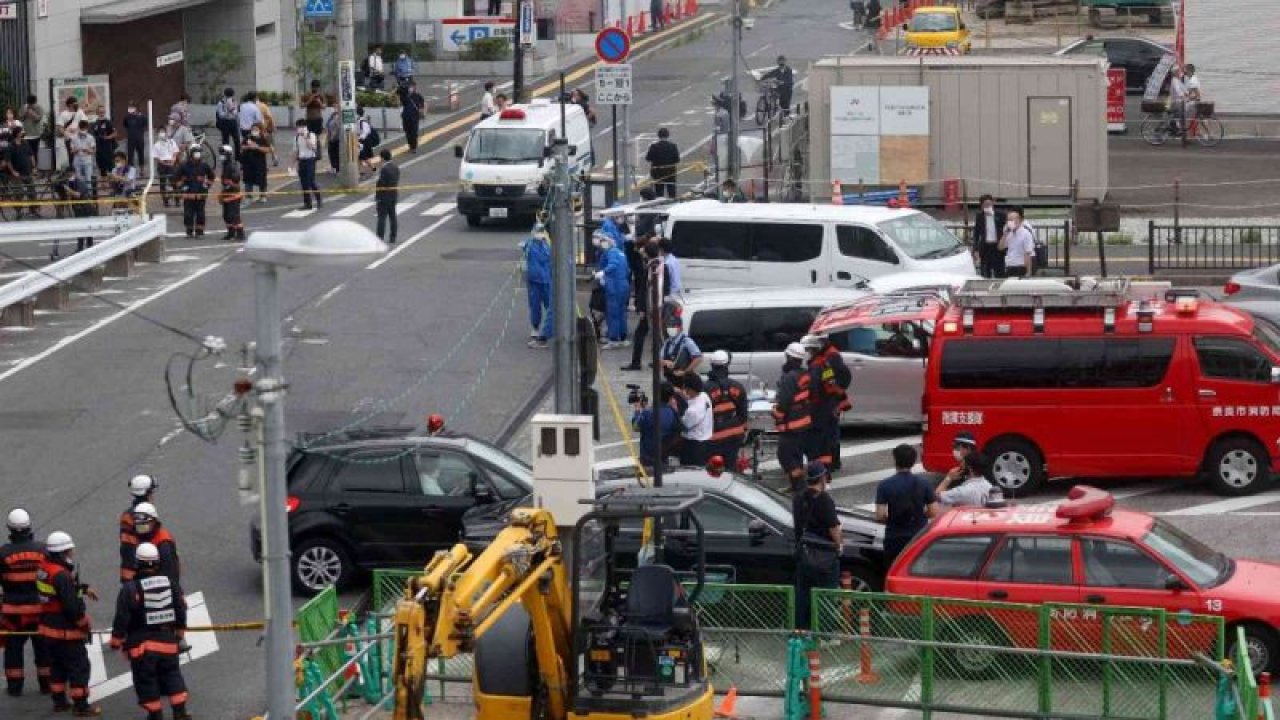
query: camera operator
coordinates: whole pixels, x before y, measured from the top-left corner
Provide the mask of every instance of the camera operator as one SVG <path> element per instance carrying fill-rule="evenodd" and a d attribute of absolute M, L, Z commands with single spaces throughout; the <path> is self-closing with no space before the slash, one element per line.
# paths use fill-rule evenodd
<path fill-rule="evenodd" d="M 660 388 L 660 401 L 656 407 L 661 428 L 661 447 L 654 437 L 654 425 L 653 414 L 656 408 L 650 408 L 648 398 L 640 389 L 638 385 L 627 385 L 630 390 L 628 401 L 633 407 L 632 426 L 640 432 L 640 461 L 645 468 L 653 468 L 656 463 L 672 453 L 679 426 L 678 417 L 672 401 L 676 392 L 671 384 L 663 383 Z"/>

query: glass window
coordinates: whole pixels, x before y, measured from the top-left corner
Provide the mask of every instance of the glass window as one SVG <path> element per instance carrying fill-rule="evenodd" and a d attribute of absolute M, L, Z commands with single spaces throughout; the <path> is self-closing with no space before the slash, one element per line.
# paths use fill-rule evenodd
<path fill-rule="evenodd" d="M 956 30 L 956 17 L 950 13 L 934 12 L 917 12 L 912 18 L 910 26 L 910 32 L 947 32 Z"/>
<path fill-rule="evenodd" d="M 974 578 L 994 539 L 990 536 L 955 536 L 937 539 L 917 557 L 910 568 L 911 575 L 917 577 L 964 579 Z"/>
<path fill-rule="evenodd" d="M 535 163 L 542 159 L 545 142 L 545 134 L 540 130 L 486 128 L 474 130 L 467 145 L 467 161 L 472 163 L 493 164 L 510 164 Z"/>
<path fill-rule="evenodd" d="M 752 517 L 744 512 L 715 499 L 707 498 L 695 507 L 694 511 L 702 525 L 705 532 L 746 533 L 748 529 L 748 524 Z"/>
<path fill-rule="evenodd" d="M 1252 334 L 1254 339 L 1274 356 L 1280 356 L 1280 329 L 1270 321 L 1264 320 L 1255 316 L 1255 325 Z"/>
<path fill-rule="evenodd" d="M 689 326 L 689 334 L 699 348 L 723 350 L 735 353 L 750 352 L 754 350 L 753 334 L 754 320 L 752 311 L 744 309 L 724 310 L 709 309 L 695 312 Z"/>
<path fill-rule="evenodd" d="M 487 478 L 494 487 L 498 497 L 504 500 L 521 498 L 529 491 L 516 479 L 508 475 L 502 470 L 492 466 L 486 466 Z"/>
<path fill-rule="evenodd" d="M 424 496 L 435 497 L 445 496 L 464 497 L 473 495 L 472 484 L 477 477 L 473 468 L 465 458 L 456 453 L 433 451 L 418 452 L 416 459 L 420 490 Z"/>
<path fill-rule="evenodd" d="M 1085 585 L 1093 587 L 1110 587 L 1163 590 L 1169 573 L 1168 569 L 1138 547 L 1126 542 L 1091 539 L 1081 539 L 1085 574 Z"/>
<path fill-rule="evenodd" d="M 1170 364 L 1174 348 L 1174 338 L 1108 339 L 1002 339 L 962 339 L 948 342 L 943 351 L 942 387 L 954 389 L 1043 388 L 1138 388 L 1155 386 L 1163 379 Z"/>
<path fill-rule="evenodd" d="M 1050 339 L 983 339 L 979 340 L 954 340 L 945 344 L 942 355 L 941 386 L 950 389 L 1030 389 L 1051 388 L 1057 386 L 1058 341 Z"/>
<path fill-rule="evenodd" d="M 799 263 L 817 259 L 821 254 L 823 242 L 823 225 L 813 225 L 764 223 L 752 225 L 752 260 L 763 262 Z"/>
<path fill-rule="evenodd" d="M 486 443 L 472 440 L 467 440 L 465 444 L 466 450 L 470 455 L 498 468 L 505 474 L 518 480 L 531 478 L 532 470 L 528 464 L 502 449 Z"/>
<path fill-rule="evenodd" d="M 749 243 L 751 232 L 751 225 L 747 223 L 704 221 L 680 221 L 674 224 L 672 237 L 673 253 L 681 259 L 713 260 L 745 262 L 750 258 Z"/>
<path fill-rule="evenodd" d="M 1142 539 L 1146 545 L 1189 577 L 1200 586 L 1207 587 L 1215 586 L 1225 580 L 1231 566 L 1227 557 L 1161 520 L 1156 520 L 1152 528 Z"/>
<path fill-rule="evenodd" d="M 899 260 L 896 254 L 874 230 L 867 227 L 839 225 L 836 229 L 838 247 L 841 254 L 847 257 L 897 264 Z"/>
<path fill-rule="evenodd" d="M 1196 338 L 1194 343 L 1203 377 L 1252 382 L 1270 383 L 1272 363 L 1264 354 L 1251 344 L 1242 340 L 1230 338 Z"/>
<path fill-rule="evenodd" d="M 821 307 L 812 307 L 768 308 L 751 311 L 759 324 L 761 341 L 753 350 L 760 352 L 783 352 L 788 344 L 798 341 L 807 334 Z M 707 346 L 698 341 L 700 347 L 720 347 L 714 346 Z"/>
<path fill-rule="evenodd" d="M 1049 537 L 1015 537 L 1007 537 L 984 572 L 984 579 L 990 581 L 1035 584 L 1070 585 L 1072 581 L 1071 538 Z"/>
<path fill-rule="evenodd" d="M 920 260 L 940 258 L 966 252 L 966 247 L 943 225 L 929 216 L 918 211 L 903 217 L 879 223 L 879 230 L 896 244 L 898 249 L 914 259 Z"/>
<path fill-rule="evenodd" d="M 389 493 L 403 493 L 405 489 L 401 466 L 403 451 L 396 451 L 392 453 L 380 452 L 368 452 L 352 453 L 339 462 L 337 488 L 344 492 Z"/>

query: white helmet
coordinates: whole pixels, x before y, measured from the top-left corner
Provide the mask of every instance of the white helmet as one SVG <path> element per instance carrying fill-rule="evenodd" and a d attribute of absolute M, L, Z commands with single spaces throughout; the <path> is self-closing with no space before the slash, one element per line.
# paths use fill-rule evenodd
<path fill-rule="evenodd" d="M 154 491 L 158 490 L 158 484 L 152 476 L 145 474 L 140 474 L 133 477 L 130 481 L 129 486 L 130 492 L 133 496 L 142 497 Z"/>
<path fill-rule="evenodd" d="M 30 517 L 28 512 L 21 508 L 15 508 L 7 515 L 7 523 L 8 529 L 14 532 L 19 532 L 29 530 L 31 525 Z"/>
<path fill-rule="evenodd" d="M 709 354 L 708 358 L 711 365 L 714 366 L 728 366 L 731 360 L 731 356 L 729 352 L 724 350 L 717 350 Z"/>
<path fill-rule="evenodd" d="M 138 545 L 135 555 L 137 562 L 142 563 L 158 562 L 160 558 L 157 548 L 153 543 L 145 542 Z"/>
<path fill-rule="evenodd" d="M 820 349 L 825 346 L 827 340 L 827 336 L 822 334 L 811 334 L 803 336 L 799 343 L 806 348 L 811 349 Z"/>
<path fill-rule="evenodd" d="M 797 342 L 793 342 L 786 347 L 784 353 L 787 357 L 799 360 L 803 360 L 807 358 L 807 351 L 804 345 Z"/>
<path fill-rule="evenodd" d="M 152 503 L 144 502 L 135 506 L 132 511 L 134 515 L 143 515 L 148 516 L 154 519 L 158 519 L 158 514 L 156 508 Z"/>
<path fill-rule="evenodd" d="M 61 531 L 53 531 L 48 537 L 46 541 L 46 547 L 49 552 L 56 553 L 61 553 L 75 548 L 74 540 L 68 533 Z"/>

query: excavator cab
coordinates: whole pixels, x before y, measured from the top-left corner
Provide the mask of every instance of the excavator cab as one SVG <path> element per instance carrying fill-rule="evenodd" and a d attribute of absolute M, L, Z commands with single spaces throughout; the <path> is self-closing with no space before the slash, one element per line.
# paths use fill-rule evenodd
<path fill-rule="evenodd" d="M 572 542 L 573 652 L 575 661 L 570 663 L 571 711 L 579 718 L 631 717 L 700 717 L 685 713 L 703 706 L 710 717 L 710 692 L 700 633 L 694 606 L 706 580 L 702 525 L 692 510 L 702 498 L 701 490 L 629 487 L 594 500 L 592 510 L 575 525 Z M 685 544 L 696 549 L 696 561 L 690 589 L 669 565 L 626 558 L 614 548 L 620 530 L 653 518 L 660 536 L 692 541 Z"/>

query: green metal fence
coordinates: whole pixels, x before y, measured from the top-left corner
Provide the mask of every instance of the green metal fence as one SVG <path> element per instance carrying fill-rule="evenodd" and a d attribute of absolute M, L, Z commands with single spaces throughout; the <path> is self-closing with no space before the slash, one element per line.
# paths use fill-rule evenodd
<path fill-rule="evenodd" d="M 820 647 L 824 699 L 974 714 L 990 713 L 1065 718 L 1194 719 L 1214 718 L 1217 674 L 1198 660 L 1223 658 L 1223 626 L 1221 618 L 1168 613 L 1157 609 L 1115 608 L 1065 604 L 1023 605 L 815 589 L 813 599 L 814 630 L 827 640 Z"/>
<path fill-rule="evenodd" d="M 791 586 L 714 584 L 708 582 L 694 605 L 702 629 L 704 648 L 714 687 L 722 688 L 737 687 L 741 694 L 768 695 L 781 695 L 786 688 L 787 676 L 787 642 L 794 626 L 795 606 L 794 590 Z"/>
<path fill-rule="evenodd" d="M 295 621 L 299 640 L 304 643 L 317 642 L 328 639 L 333 636 L 339 627 L 339 609 L 337 593 L 333 588 L 327 588 L 303 605 L 295 614 Z M 338 645 L 317 649 L 312 655 L 312 659 L 323 678 L 327 677 L 339 668 L 344 661 L 342 648 Z"/>

